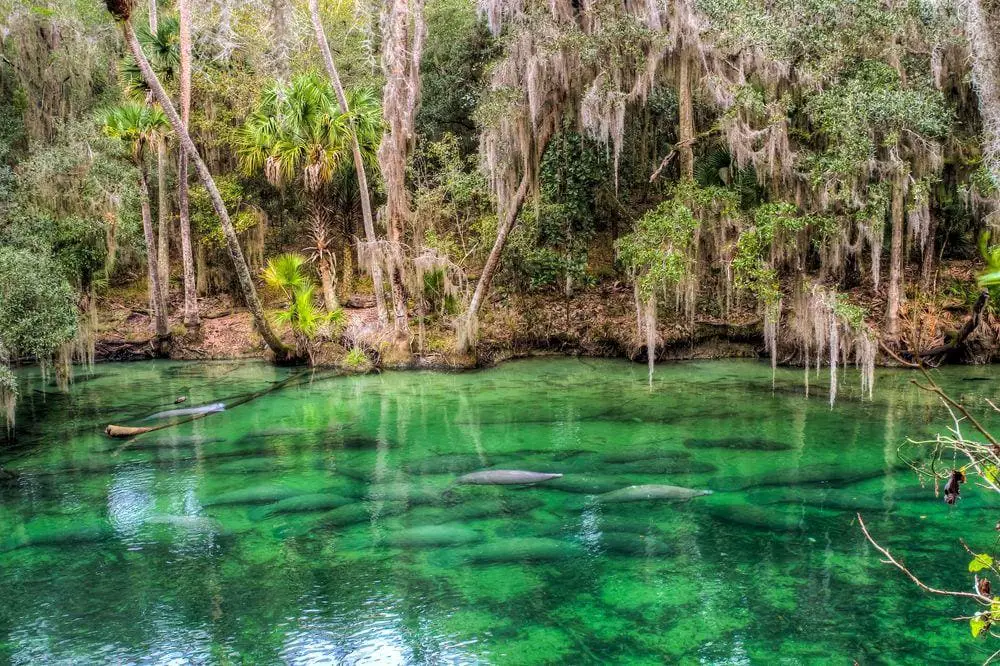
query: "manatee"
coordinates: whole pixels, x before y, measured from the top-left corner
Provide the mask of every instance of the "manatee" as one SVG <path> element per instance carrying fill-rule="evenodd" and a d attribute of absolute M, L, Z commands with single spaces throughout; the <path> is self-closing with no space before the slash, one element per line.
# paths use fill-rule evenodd
<path fill-rule="evenodd" d="M 60 547 L 102 542 L 114 538 L 115 532 L 109 524 L 103 522 L 82 524 L 75 520 L 62 520 L 57 523 L 47 520 L 33 521 L 16 530 L 14 534 L 0 542 L 0 553 L 26 547 Z"/>
<path fill-rule="evenodd" d="M 610 503 L 654 500 L 685 501 L 697 497 L 712 494 L 711 490 L 690 489 L 676 486 L 655 484 L 633 485 L 600 495 L 597 500 Z"/>
<path fill-rule="evenodd" d="M 572 475 L 551 480 L 545 484 L 545 488 L 571 493 L 596 495 L 606 493 L 622 487 L 621 477 L 606 475 Z"/>
<path fill-rule="evenodd" d="M 222 523 L 215 519 L 204 516 L 174 515 L 156 515 L 145 520 L 146 524 L 161 525 L 183 529 L 188 531 L 197 532 L 222 533 L 226 531 Z"/>
<path fill-rule="evenodd" d="M 384 484 L 370 484 L 364 491 L 363 499 L 370 501 L 404 502 L 412 505 L 433 504 L 445 501 L 445 494 L 443 490 L 417 486 L 401 483 L 386 483 Z"/>
<path fill-rule="evenodd" d="M 481 533 L 467 527 L 452 525 L 430 525 L 406 529 L 390 534 L 386 541 L 391 546 L 399 548 L 430 548 L 471 544 L 482 540 Z"/>
<path fill-rule="evenodd" d="M 220 402 L 201 406 L 188 408 L 169 410 L 156 413 L 147 417 L 146 420 L 151 420 L 190 416 L 202 414 L 220 412 L 225 410 L 225 404 Z"/>
<path fill-rule="evenodd" d="M 316 493 L 295 496 L 281 501 L 252 509 L 249 514 L 250 519 L 256 522 L 280 514 L 305 513 L 331 510 L 352 503 L 354 500 L 333 494 L 325 493 Z"/>
<path fill-rule="evenodd" d="M 763 489 L 747 493 L 748 501 L 756 505 L 789 504 L 831 509 L 843 511 L 886 511 L 887 507 L 880 493 L 865 494 L 854 491 L 807 487 L 795 487 L 786 489 Z"/>
<path fill-rule="evenodd" d="M 601 533 L 599 544 L 606 552 L 630 556 L 661 556 L 674 554 L 675 550 L 671 545 L 655 537 L 629 532 L 622 532 L 606 531 Z"/>
<path fill-rule="evenodd" d="M 466 554 L 467 559 L 474 563 L 488 564 L 530 561 L 556 561 L 581 557 L 584 553 L 581 547 L 573 543 L 553 539 L 533 537 L 525 538 L 510 538 L 489 543 L 470 549 Z"/>
<path fill-rule="evenodd" d="M 713 439 L 693 438 L 686 439 L 683 443 L 685 447 L 695 449 L 724 449 L 746 451 L 785 451 L 793 449 L 792 445 L 779 441 L 757 438 L 736 438 Z"/>
<path fill-rule="evenodd" d="M 711 473 L 717 471 L 717 467 L 709 463 L 700 461 L 657 458 L 643 461 L 615 465 L 612 471 L 616 473 L 645 474 L 696 474 Z"/>
<path fill-rule="evenodd" d="M 322 525 L 327 526 L 346 526 L 370 521 L 374 518 L 387 517 L 401 514 L 406 512 L 407 506 L 400 502 L 387 502 L 378 506 L 367 504 L 349 504 L 333 510 L 323 516 Z"/>
<path fill-rule="evenodd" d="M 563 474 L 544 473 L 518 470 L 486 470 L 463 475 L 455 481 L 459 484 L 484 485 L 520 485 L 533 484 L 560 478 Z"/>
<path fill-rule="evenodd" d="M 175 450 L 182 448 L 222 442 L 227 441 L 223 438 L 217 437 L 208 437 L 197 435 L 169 437 L 150 439 L 140 439 L 124 444 L 117 444 L 103 448 L 103 452 L 123 450 L 144 451 Z"/>
<path fill-rule="evenodd" d="M 219 474 L 245 474 L 277 472 L 286 467 L 287 463 L 279 458 L 269 457 L 248 457 L 243 459 L 217 464 L 212 467 L 211 472 Z"/>
<path fill-rule="evenodd" d="M 708 482 L 715 490 L 739 490 L 777 486 L 783 487 L 799 485 L 817 485 L 842 486 L 884 476 L 887 472 L 881 469 L 858 471 L 845 470 L 842 465 L 834 463 L 819 463 L 795 468 L 790 468 L 772 471 L 756 477 L 742 476 L 719 477 Z"/>
<path fill-rule="evenodd" d="M 277 502 L 303 493 L 283 486 L 267 485 L 261 485 L 232 491 L 210 498 L 202 503 L 203 506 L 215 506 L 249 504 L 267 504 Z"/>
<path fill-rule="evenodd" d="M 475 454 L 455 454 L 453 455 L 441 455 L 408 463 L 405 468 L 408 473 L 419 475 L 427 475 L 453 473 L 463 473 L 482 468 L 484 464 L 483 457 Z"/>
<path fill-rule="evenodd" d="M 734 504 L 718 504 L 716 505 L 706 505 L 709 515 L 717 521 L 748 528 L 757 529 L 773 532 L 787 532 L 800 530 L 802 523 L 802 519 L 799 511 L 782 510 L 775 506 L 767 507 L 762 507 Z"/>
<path fill-rule="evenodd" d="M 647 460 L 659 459 L 670 460 L 687 460 L 691 458 L 691 453 L 684 451 L 669 451 L 654 449 L 626 450 L 628 449 L 606 454 L 601 457 L 601 462 L 612 464 L 632 463 Z"/>

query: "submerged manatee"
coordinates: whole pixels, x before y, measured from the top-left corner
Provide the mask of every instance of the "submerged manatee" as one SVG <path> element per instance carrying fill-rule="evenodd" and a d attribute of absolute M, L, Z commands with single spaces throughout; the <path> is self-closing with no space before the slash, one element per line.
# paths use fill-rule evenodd
<path fill-rule="evenodd" d="M 354 500 L 338 495 L 326 493 L 315 493 L 295 496 L 275 503 L 253 509 L 248 514 L 252 521 L 260 521 L 273 516 L 282 514 L 303 513 L 331 510 L 352 503 Z"/>
<path fill-rule="evenodd" d="M 534 484 L 560 478 L 563 474 L 534 472 L 519 470 L 486 470 L 463 475 L 457 479 L 456 483 L 460 484 L 483 485 L 519 485 Z"/>
<path fill-rule="evenodd" d="M 717 466 L 702 461 L 667 458 L 658 458 L 615 465 L 612 471 L 619 473 L 642 474 L 698 474 L 711 473 L 717 471 Z"/>
<path fill-rule="evenodd" d="M 569 542 L 545 538 L 529 537 L 525 538 L 512 538 L 500 540 L 471 549 L 466 554 L 466 558 L 473 563 L 489 564 L 531 561 L 555 561 L 581 557 L 584 553 L 583 549 L 577 545 Z"/>
<path fill-rule="evenodd" d="M 713 491 L 686 488 L 677 486 L 653 484 L 635 485 L 624 488 L 600 495 L 597 500 L 609 503 L 655 500 L 684 501 L 697 497 L 711 494 Z"/>
<path fill-rule="evenodd" d="M 884 476 L 893 470 L 874 469 L 864 470 L 852 470 L 841 463 L 819 463 L 800 467 L 775 470 L 755 477 L 742 476 L 719 477 L 708 482 L 715 490 L 731 491 L 778 486 L 783 487 L 799 485 L 827 485 L 832 487 L 843 486 Z"/>
<path fill-rule="evenodd" d="M 760 507 L 740 504 L 719 504 L 715 505 L 706 505 L 708 514 L 717 521 L 738 526 L 744 528 L 758 529 L 771 532 L 787 532 L 798 531 L 802 526 L 802 520 L 801 511 L 787 508 L 783 509 L 777 506 Z"/>
<path fill-rule="evenodd" d="M 573 475 L 554 479 L 545 484 L 545 489 L 553 489 L 569 493 L 598 495 L 615 490 L 622 487 L 622 478 L 617 476 L 603 475 Z"/>
<path fill-rule="evenodd" d="M 201 503 L 205 506 L 216 506 L 250 504 L 269 504 L 303 494 L 302 492 L 282 486 L 270 485 L 262 485 L 236 490 L 212 497 Z"/>
<path fill-rule="evenodd" d="M 655 537 L 629 532 L 606 532 L 601 533 L 599 544 L 606 552 L 629 556 L 641 556 L 646 557 L 671 555 L 676 551 L 671 545 Z"/>
<path fill-rule="evenodd" d="M 777 441 L 758 438 L 733 438 L 713 439 L 692 438 L 684 440 L 684 447 L 695 449 L 724 449 L 746 451 L 785 451 L 793 449 L 792 445 Z"/>
<path fill-rule="evenodd" d="M 498 456 L 481 456 L 474 454 L 448 454 L 427 458 L 409 463 L 404 467 L 409 474 L 426 475 L 469 472 L 491 464 L 486 458 L 495 461 Z"/>
<path fill-rule="evenodd" d="M 38 520 L 25 525 L 0 542 L 0 553 L 26 547 L 62 547 L 102 542 L 114 538 L 115 532 L 109 523 L 103 522 L 81 524 L 78 520 L 62 520 L 54 522 L 49 520 Z"/>
<path fill-rule="evenodd" d="M 471 544 L 482 540 L 482 536 L 479 532 L 466 527 L 454 525 L 432 525 L 405 529 L 392 534 L 385 540 L 389 545 L 398 548 L 431 548 Z"/>
<path fill-rule="evenodd" d="M 225 410 L 225 403 L 213 403 L 206 405 L 195 407 L 163 411 L 146 417 L 146 420 L 150 420 L 170 418 L 220 412 Z"/>
<path fill-rule="evenodd" d="M 156 515 L 145 520 L 146 524 L 157 525 L 163 525 L 194 532 L 218 533 L 220 534 L 227 531 L 219 520 L 204 516 L 172 515 Z"/>
<path fill-rule="evenodd" d="M 689 460 L 693 454 L 685 451 L 674 451 L 654 449 L 644 449 L 630 450 L 626 449 L 601 456 L 601 461 L 605 463 L 614 464 L 633 463 L 641 461 L 657 459 L 672 460 Z"/>

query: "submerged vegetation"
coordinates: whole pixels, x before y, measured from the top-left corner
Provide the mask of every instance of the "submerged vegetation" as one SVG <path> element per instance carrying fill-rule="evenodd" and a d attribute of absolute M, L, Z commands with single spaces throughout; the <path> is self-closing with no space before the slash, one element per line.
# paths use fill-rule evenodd
<path fill-rule="evenodd" d="M 29 322 L 76 317 L 76 326 L 50 326 L 36 345 L 0 321 L 3 405 L 10 408 L 17 393 L 9 363 L 91 357 L 103 303 L 130 299 L 159 355 L 199 344 L 205 305 L 220 297 L 248 310 L 255 330 L 277 361 L 330 360 L 319 348 L 362 349 L 386 362 L 405 363 L 413 354 L 475 359 L 483 335 L 503 338 L 532 297 L 562 309 L 568 330 L 572 302 L 599 294 L 634 310 L 632 331 L 616 330 L 617 349 L 653 364 L 706 325 L 751 329 L 772 364 L 793 363 L 829 373 L 831 402 L 837 394 L 838 369 L 857 364 L 869 396 L 880 344 L 909 359 L 946 346 L 936 359 L 988 360 L 996 348 L 995 307 L 979 303 L 971 275 L 981 271 L 988 287 L 998 270 L 984 233 L 994 228 L 999 190 L 996 6 L 976 0 L 945 2 L 706 0 L 630 4 L 519 0 L 392 0 L 377 8 L 362 3 L 289 0 L 283 2 L 154 0 L 105 2 L 43 0 L 3 5 L 0 74 L 0 237 L 8 257 L 33 256 Z M 258 292 L 270 259 L 303 252 L 302 286 Z"/>

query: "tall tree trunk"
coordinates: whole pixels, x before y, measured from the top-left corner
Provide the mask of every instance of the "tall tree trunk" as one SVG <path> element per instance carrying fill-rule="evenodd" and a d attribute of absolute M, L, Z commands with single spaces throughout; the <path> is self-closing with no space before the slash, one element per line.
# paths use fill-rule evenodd
<path fill-rule="evenodd" d="M 424 36 L 424 27 L 422 14 L 423 0 L 387 0 L 382 11 L 383 40 L 382 49 L 382 67 L 386 80 L 383 96 L 383 110 L 386 126 L 378 156 L 387 196 L 385 212 L 389 243 L 388 260 L 396 333 L 403 337 L 409 330 L 404 275 L 403 231 L 410 214 L 410 203 L 405 181 L 406 162 L 412 140 L 414 123 L 420 92 L 419 68 Z"/>
<path fill-rule="evenodd" d="M 351 146 L 362 211 L 366 242 L 373 248 L 377 246 L 372 209 L 366 173 L 362 154 L 357 137 L 353 130 L 354 123 L 351 119 Z M 336 93 L 341 112 L 349 116 L 350 111 L 346 95 L 327 40 L 319 11 L 318 0 L 310 0 L 309 6 L 317 41 L 323 57 L 328 76 Z M 388 323 L 388 312 L 386 307 L 382 271 L 380 262 L 374 262 L 371 268 L 373 287 L 379 322 L 384 326 Z"/>
<path fill-rule="evenodd" d="M 151 318 L 153 322 L 155 333 L 160 342 L 169 337 L 169 328 L 166 305 L 160 280 L 157 251 L 153 228 L 149 187 L 145 164 L 141 161 L 136 165 L 139 171 L 139 178 L 138 183 L 140 192 L 143 232 L 147 255 L 147 274 L 151 308 Z"/>
<path fill-rule="evenodd" d="M 921 289 L 925 294 L 930 293 L 933 284 L 934 272 L 936 260 L 936 244 L 935 239 L 939 222 L 936 213 L 932 210 L 927 235 L 923 249 L 921 268 Z"/>
<path fill-rule="evenodd" d="M 893 176 L 891 202 L 891 234 L 889 280 L 887 292 L 887 303 L 886 310 L 887 332 L 889 336 L 896 337 L 899 333 L 899 311 L 902 298 L 902 268 L 904 224 L 905 223 L 904 212 L 905 185 L 906 173 L 901 167 L 897 174 Z"/>
<path fill-rule="evenodd" d="M 184 300 L 184 324 L 189 329 L 197 329 L 200 325 L 200 317 L 197 299 L 197 286 L 191 238 L 188 185 L 188 157 L 182 148 L 178 157 L 178 206 L 183 272 Z M 192 65 L 190 19 L 190 0 L 178 0 L 179 22 L 180 76 L 180 112 L 183 125 L 187 130 L 190 120 L 191 94 L 191 69 Z"/>
<path fill-rule="evenodd" d="M 984 149 L 985 161 L 995 185 L 1000 186 L 1000 3 L 995 0 L 959 0 L 958 4 L 964 16 L 965 31 L 972 55 L 972 74 L 979 100 L 979 106 L 984 128 Z"/>
<path fill-rule="evenodd" d="M 683 45 L 680 50 L 680 61 L 678 71 L 678 109 L 679 115 L 678 140 L 678 148 L 680 171 L 681 178 L 691 180 L 694 176 L 693 144 L 695 139 L 695 135 L 690 67 L 690 57 Z"/>
<path fill-rule="evenodd" d="M 214 209 L 220 221 L 244 300 L 252 315 L 258 332 L 278 360 L 286 360 L 289 350 L 276 335 L 267 320 L 244 256 L 240 247 L 237 235 L 215 182 L 166 92 L 153 71 L 137 39 L 130 20 L 121 21 L 124 38 L 143 75 L 145 81 L 164 111 L 185 152 L 209 195 Z"/>
<path fill-rule="evenodd" d="M 166 171 L 168 160 L 166 141 L 165 137 L 159 137 L 156 142 L 157 154 L 157 192 L 158 196 L 157 225 L 157 247 L 159 279 L 165 301 L 169 296 L 169 272 L 170 206 L 167 188 L 167 176 Z"/>

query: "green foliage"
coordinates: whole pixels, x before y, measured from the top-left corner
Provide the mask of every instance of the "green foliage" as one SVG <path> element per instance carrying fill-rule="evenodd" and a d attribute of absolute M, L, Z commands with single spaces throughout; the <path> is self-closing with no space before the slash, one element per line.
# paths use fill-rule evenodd
<path fill-rule="evenodd" d="M 42 255 L 11 248 L 0 248 L 0 346 L 16 355 L 46 360 L 63 344 L 71 340 L 77 332 L 77 313 L 75 293 L 54 262 Z"/>
<path fill-rule="evenodd" d="M 217 250 L 225 248 L 226 242 L 218 217 L 215 212 L 208 191 L 200 185 L 190 187 L 189 194 L 189 207 L 192 230 L 199 236 L 202 243 Z M 216 178 L 216 184 L 234 226 L 238 234 L 244 233 L 257 225 L 260 221 L 246 203 L 247 196 L 241 182 L 233 174 Z"/>
<path fill-rule="evenodd" d="M 772 306 L 780 300 L 781 295 L 777 272 L 770 261 L 775 242 L 792 242 L 794 235 L 809 224 L 811 218 L 801 215 L 794 204 L 783 202 L 763 204 L 754 210 L 751 225 L 740 234 L 732 264 L 734 283 L 737 288 L 746 290 L 755 296 L 760 302 Z"/>
<path fill-rule="evenodd" d="M 178 77 L 180 68 L 179 25 L 177 18 L 172 16 L 160 17 L 155 33 L 147 27 L 138 28 L 136 35 L 144 53 L 161 83 L 171 82 Z M 149 89 L 143 78 L 137 62 L 129 55 L 122 64 L 123 83 L 127 92 L 136 96 L 145 96 Z"/>
<path fill-rule="evenodd" d="M 297 336 L 301 336 L 309 340 L 315 337 L 320 327 L 325 322 L 325 317 L 321 309 L 316 304 L 314 298 L 315 287 L 311 284 L 297 285 L 291 295 L 291 299 L 286 310 L 279 311 L 274 316 L 275 322 L 280 325 L 288 325 Z"/>
<path fill-rule="evenodd" d="M 349 368 L 357 370 L 365 368 L 369 363 L 369 359 L 363 350 L 360 347 L 354 346 L 347 354 L 344 360 L 344 364 Z"/>
<path fill-rule="evenodd" d="M 990 233 L 988 230 L 981 233 L 979 240 L 979 249 L 982 257 L 986 264 L 986 268 L 978 277 L 977 281 L 980 286 L 990 287 L 1000 285 L 1000 245 L 989 245 Z"/>
<path fill-rule="evenodd" d="M 265 282 L 269 286 L 282 292 L 288 297 L 292 297 L 296 292 L 311 285 L 311 279 L 305 274 L 304 269 L 307 263 L 306 257 L 297 253 L 286 253 L 269 259 L 262 275 Z"/>
<path fill-rule="evenodd" d="M 452 315 L 458 314 L 460 307 L 460 301 L 453 295 L 446 292 L 445 285 L 445 271 L 441 268 L 424 273 L 423 286 L 424 297 L 431 311 Z"/>
<path fill-rule="evenodd" d="M 640 218 L 634 232 L 619 239 L 615 244 L 619 259 L 636 281 L 642 296 L 648 297 L 657 291 L 679 283 L 691 272 L 693 260 L 692 256 L 694 232 L 699 225 L 691 209 L 675 197 L 666 200 Z"/>
<path fill-rule="evenodd" d="M 103 116 L 105 133 L 110 137 L 126 144 L 130 148 L 131 158 L 138 164 L 143 160 L 145 148 L 148 144 L 169 131 L 169 122 L 161 108 L 148 106 L 144 103 L 135 101 L 125 101 L 118 105 L 106 110 Z"/>

